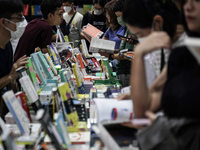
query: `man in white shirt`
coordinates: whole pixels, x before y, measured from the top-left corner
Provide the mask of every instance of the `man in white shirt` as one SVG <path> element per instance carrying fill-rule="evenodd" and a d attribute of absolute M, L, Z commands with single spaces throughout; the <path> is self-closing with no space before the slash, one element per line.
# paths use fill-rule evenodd
<path fill-rule="evenodd" d="M 67 23 L 68 24 L 74 15 L 74 17 L 72 21 L 71 20 L 70 28 L 69 41 L 71 42 L 75 42 L 76 40 L 80 40 L 80 36 L 81 28 L 82 23 L 83 15 L 78 12 L 77 13 L 75 9 L 74 8 L 74 4 L 73 0 L 63 0 L 63 9 L 65 10 L 65 14 L 64 12 L 63 17 Z"/>

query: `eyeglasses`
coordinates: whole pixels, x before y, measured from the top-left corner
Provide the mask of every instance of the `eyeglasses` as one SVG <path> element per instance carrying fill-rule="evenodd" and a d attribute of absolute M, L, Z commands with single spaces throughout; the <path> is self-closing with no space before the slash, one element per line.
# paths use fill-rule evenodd
<path fill-rule="evenodd" d="M 15 19 L 19 21 L 19 22 L 24 21 L 25 17 L 23 16 L 21 17 L 12 17 L 9 19 Z"/>

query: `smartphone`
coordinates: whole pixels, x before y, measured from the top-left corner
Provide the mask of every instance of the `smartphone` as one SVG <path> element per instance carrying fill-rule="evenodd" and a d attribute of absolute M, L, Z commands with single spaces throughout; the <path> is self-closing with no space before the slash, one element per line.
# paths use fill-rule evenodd
<path fill-rule="evenodd" d="M 115 35 L 118 37 L 127 39 L 131 39 L 132 38 L 125 37 L 121 35 L 117 34 Z"/>
<path fill-rule="evenodd" d="M 127 40 L 133 40 L 134 45 L 135 44 L 139 43 L 138 39 L 136 37 L 135 39 L 133 38 L 125 37 L 121 35 L 117 34 L 115 35 L 119 38 L 123 38 Z"/>

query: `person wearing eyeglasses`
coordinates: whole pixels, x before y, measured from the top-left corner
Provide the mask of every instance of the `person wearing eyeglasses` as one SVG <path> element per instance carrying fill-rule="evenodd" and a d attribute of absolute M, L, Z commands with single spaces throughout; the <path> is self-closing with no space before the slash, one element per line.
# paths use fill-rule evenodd
<path fill-rule="evenodd" d="M 16 90 L 15 81 L 18 77 L 18 76 L 15 70 L 22 66 L 23 66 L 27 63 L 27 59 L 29 59 L 25 56 L 22 56 L 22 57 L 18 59 L 18 61 L 13 64 L 13 53 L 12 46 L 10 42 L 10 39 L 15 36 L 15 33 L 19 31 L 19 26 L 22 21 L 24 21 L 24 18 L 22 14 L 23 12 L 23 5 L 21 1 L 22 0 L 0 0 L 0 112 L 2 118 L 5 118 L 4 117 L 8 111 L 8 110 L 3 100 L 2 101 L 2 96 L 6 91 L 11 90 L 11 89 L 15 91 Z"/>
<path fill-rule="evenodd" d="M 56 25 L 60 25 L 62 21 L 63 17 L 62 1 L 60 0 L 43 0 L 41 4 L 41 11 L 43 15 L 41 20 L 40 20 L 37 18 L 31 21 L 27 26 L 24 33 L 20 39 L 15 53 L 14 60 L 15 62 L 22 56 L 26 54 L 28 56 L 33 53 L 35 52 L 35 48 L 37 48 L 41 49 L 42 53 L 48 53 L 47 45 L 50 45 L 52 41 L 52 34 L 53 36 L 52 26 Z"/>

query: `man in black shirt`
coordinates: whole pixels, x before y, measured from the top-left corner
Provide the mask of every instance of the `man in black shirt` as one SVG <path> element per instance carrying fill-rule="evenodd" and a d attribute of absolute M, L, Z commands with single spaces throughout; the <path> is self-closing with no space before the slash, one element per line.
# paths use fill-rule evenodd
<path fill-rule="evenodd" d="M 15 0 L 13 3 L 13 0 L 0 0 L 0 107 L 1 117 L 3 118 L 6 113 L 7 112 L 6 107 L 2 99 L 2 96 L 6 91 L 11 90 L 11 83 L 15 83 L 14 82 L 18 77 L 18 76 L 15 70 L 27 63 L 27 59 L 29 59 L 25 56 L 24 56 L 17 61 L 17 62 L 13 64 L 13 52 L 11 44 L 9 40 L 10 40 L 14 32 L 18 30 L 19 28 L 19 22 L 23 21 L 24 19 L 23 14 L 22 16 L 23 10 L 23 5 L 21 1 L 22 0 Z"/>

